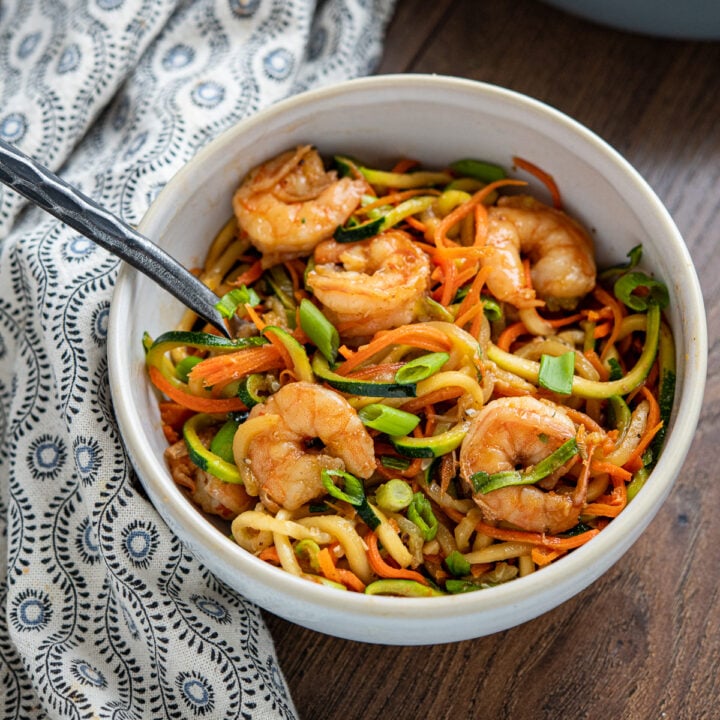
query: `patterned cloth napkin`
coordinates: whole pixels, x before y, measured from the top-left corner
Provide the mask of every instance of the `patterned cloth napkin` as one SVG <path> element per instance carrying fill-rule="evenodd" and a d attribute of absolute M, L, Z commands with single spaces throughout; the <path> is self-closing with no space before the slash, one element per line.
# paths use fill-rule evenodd
<path fill-rule="evenodd" d="M 218 581 L 172 535 L 142 493 L 125 456 L 114 419 L 107 378 L 106 323 L 119 261 L 0 185 L 0 556 L 0 718 L 160 719 L 165 718 L 295 718 L 295 710 L 259 610 Z M 393 0 L 3 0 L 0 4 L 0 136 L 52 168 L 130 223 L 136 225 L 160 189 L 200 147 L 238 120 L 292 93 L 371 72 L 379 58 L 383 32 L 392 11 Z"/>

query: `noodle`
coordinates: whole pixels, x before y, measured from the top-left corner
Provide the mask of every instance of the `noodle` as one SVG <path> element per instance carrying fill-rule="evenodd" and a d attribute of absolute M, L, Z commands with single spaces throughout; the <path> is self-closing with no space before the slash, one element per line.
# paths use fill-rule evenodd
<path fill-rule="evenodd" d="M 243 549 L 295 576 L 356 592 L 384 593 L 387 586 L 412 596 L 412 585 L 441 594 L 477 590 L 529 575 L 588 542 L 625 508 L 634 476 L 644 480 L 657 461 L 672 402 L 672 337 L 661 317 L 663 286 L 631 263 L 597 272 L 591 236 L 562 210 L 559 189 L 550 208 L 528 194 L 523 182 L 509 178 L 488 182 L 457 171 L 418 171 L 416 162 L 398 165 L 408 172 L 385 172 L 337 155 L 333 169 L 309 145 L 289 151 L 251 171 L 232 200 L 235 214 L 212 242 L 199 277 L 228 304 L 238 333 L 232 342 L 210 334 L 189 310 L 174 329 L 145 342 L 149 376 L 163 396 L 163 428 L 171 443 L 165 458 L 178 487 L 201 509 L 230 520 L 231 536 Z"/>

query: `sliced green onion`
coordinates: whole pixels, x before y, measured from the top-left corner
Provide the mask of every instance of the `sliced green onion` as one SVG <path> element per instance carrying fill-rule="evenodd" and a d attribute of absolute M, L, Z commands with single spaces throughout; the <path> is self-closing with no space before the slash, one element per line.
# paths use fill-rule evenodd
<path fill-rule="evenodd" d="M 545 354 L 541 355 L 538 383 L 541 387 L 563 395 L 570 395 L 572 391 L 572 386 L 574 374 L 575 356 L 574 352 L 570 351 L 559 356 L 553 356 Z"/>
<path fill-rule="evenodd" d="M 260 304 L 260 298 L 252 288 L 248 288 L 244 285 L 241 286 L 230 291 L 221 297 L 219 301 L 215 304 L 215 308 L 226 318 L 232 317 L 239 306 L 247 304 L 254 306 Z"/>
<path fill-rule="evenodd" d="M 301 328 L 320 351 L 330 364 L 335 362 L 340 342 L 339 334 L 336 328 L 310 300 L 303 298 L 300 304 L 299 315 Z"/>
<path fill-rule="evenodd" d="M 175 367 L 175 373 L 180 381 L 187 383 L 188 381 L 188 375 L 194 366 L 201 362 L 202 358 L 198 356 L 188 355 L 178 362 Z"/>
<path fill-rule="evenodd" d="M 481 300 L 483 305 L 483 312 L 490 322 L 494 322 L 502 319 L 503 313 L 501 306 L 496 300 L 485 296 L 481 296 Z"/>
<path fill-rule="evenodd" d="M 299 558 L 306 557 L 310 566 L 314 571 L 318 572 L 320 569 L 318 558 L 318 553 L 321 551 L 319 545 L 313 540 L 308 537 L 297 542 L 294 546 L 295 555 Z"/>
<path fill-rule="evenodd" d="M 230 419 L 223 424 L 213 438 L 210 444 L 210 451 L 215 454 L 228 463 L 234 463 L 233 446 L 233 440 L 239 425 L 237 421 Z"/>
<path fill-rule="evenodd" d="M 652 278 L 643 272 L 627 272 L 617 279 L 614 285 L 614 295 L 631 309 L 638 311 L 646 311 L 649 305 L 656 305 L 663 309 L 669 304 L 669 292 L 665 284 Z M 640 295 L 634 292 L 640 287 L 646 290 L 647 294 Z"/>
<path fill-rule="evenodd" d="M 471 483 L 475 492 L 483 494 L 505 487 L 523 485 L 531 485 L 536 483 L 559 469 L 575 455 L 580 451 L 575 438 L 570 438 L 557 449 L 535 465 L 528 471 L 523 472 L 511 470 L 491 474 L 481 471 L 471 476 Z"/>
<path fill-rule="evenodd" d="M 343 471 L 323 468 L 321 472 L 321 479 L 324 487 L 331 496 L 337 499 L 345 501 L 354 506 L 360 505 L 365 498 L 365 493 L 363 484 L 359 479 L 352 475 Z M 334 478 L 341 478 L 344 485 L 344 490 L 341 490 L 335 483 Z"/>
<path fill-rule="evenodd" d="M 485 471 L 477 471 L 471 475 L 470 480 L 474 493 L 478 493 L 482 492 L 482 488 L 489 482 L 491 477 L 490 474 Z"/>
<path fill-rule="evenodd" d="M 444 352 L 437 352 L 424 355 L 414 359 L 404 364 L 395 374 L 395 381 L 401 383 L 415 383 L 425 379 L 436 373 L 449 359 L 449 354 Z"/>
<path fill-rule="evenodd" d="M 374 403 L 365 406 L 358 411 L 358 415 L 363 423 L 368 427 L 393 436 L 400 436 L 410 434 L 420 422 L 420 418 L 414 414 L 389 406 L 378 403 Z"/>
<path fill-rule="evenodd" d="M 450 164 L 450 168 L 458 174 L 471 177 L 486 183 L 497 181 L 506 177 L 506 172 L 501 166 L 483 161 L 469 158 L 456 161 Z"/>
<path fill-rule="evenodd" d="M 438 525 L 438 521 L 433 512 L 431 504 L 427 497 L 421 491 L 414 494 L 413 499 L 407 510 L 407 517 L 419 528 L 424 539 L 427 541 L 433 540 L 437 532 Z"/>
<path fill-rule="evenodd" d="M 413 580 L 401 579 L 382 579 L 371 583 L 365 587 L 365 594 L 372 595 L 387 595 L 409 597 L 423 597 L 440 596 L 446 594 L 436 588 Z"/>
<path fill-rule="evenodd" d="M 242 484 L 242 479 L 239 471 L 233 460 L 228 462 L 204 446 L 197 433 L 216 423 L 211 415 L 199 413 L 186 420 L 183 427 L 183 436 L 187 447 L 190 460 L 202 470 L 207 472 L 225 482 L 236 484 Z"/>
<path fill-rule="evenodd" d="M 410 485 L 406 481 L 395 478 L 383 484 L 378 487 L 375 494 L 376 502 L 380 509 L 389 512 L 398 512 L 409 506 L 413 499 L 414 494 Z"/>
<path fill-rule="evenodd" d="M 453 550 L 445 559 L 445 565 L 452 575 L 457 577 L 461 577 L 469 574 L 471 569 L 471 565 L 459 551 Z"/>
<path fill-rule="evenodd" d="M 623 376 L 623 371 L 619 361 L 615 358 L 610 357 L 607 362 L 609 369 L 609 380 L 611 381 L 620 380 Z"/>

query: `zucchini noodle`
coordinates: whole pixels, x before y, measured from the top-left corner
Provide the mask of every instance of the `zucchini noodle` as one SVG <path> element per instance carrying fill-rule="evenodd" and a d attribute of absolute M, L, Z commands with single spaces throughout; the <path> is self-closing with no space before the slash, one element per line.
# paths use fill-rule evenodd
<path fill-rule="evenodd" d="M 168 467 L 180 490 L 203 512 L 226 520 L 233 541 L 260 561 L 327 588 L 374 594 L 428 597 L 479 590 L 527 576 L 591 541 L 652 478 L 672 408 L 675 375 L 673 333 L 662 316 L 669 297 L 663 284 L 640 270 L 641 251 L 630 252 L 631 261 L 597 272 L 593 239 L 578 220 L 529 196 L 525 182 L 490 164 L 465 158 L 444 168 L 425 168 L 405 157 L 395 167 L 373 168 L 342 155 L 324 159 L 309 145 L 293 148 L 253 169 L 237 188 L 227 222 L 213 239 L 198 277 L 219 295 L 219 310 L 232 319 L 234 340 L 218 337 L 189 310 L 159 338 L 143 337 L 148 375 L 158 392 Z M 521 157 L 512 159 L 517 169 L 529 166 Z"/>

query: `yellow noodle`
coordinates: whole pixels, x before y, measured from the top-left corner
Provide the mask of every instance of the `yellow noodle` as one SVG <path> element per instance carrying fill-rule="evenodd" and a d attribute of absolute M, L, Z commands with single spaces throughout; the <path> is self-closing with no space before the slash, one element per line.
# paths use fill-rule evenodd
<path fill-rule="evenodd" d="M 479 409 L 484 405 L 484 393 L 477 381 L 465 373 L 460 371 L 447 371 L 437 373 L 428 378 L 417 383 L 417 396 L 421 397 L 442 388 L 455 386 L 461 388 L 473 398 L 475 406 Z"/>
<path fill-rule="evenodd" d="M 520 542 L 500 542 L 489 546 L 481 550 L 464 554 L 465 559 L 472 564 L 477 564 L 497 562 L 526 555 L 530 553 L 532 549 L 532 545 Z"/>
<path fill-rule="evenodd" d="M 250 527 L 256 530 L 263 530 L 285 535 L 298 539 L 311 539 L 320 544 L 329 544 L 332 540 L 332 536 L 316 528 L 306 526 L 297 521 L 290 520 L 287 511 L 281 510 L 274 516 L 254 510 L 248 510 L 237 516 L 232 523 L 232 531 L 234 535 L 236 528 Z"/>
<path fill-rule="evenodd" d="M 482 519 L 482 514 L 479 508 L 472 508 L 457 525 L 454 531 L 454 535 L 459 552 L 467 552 L 470 547 L 470 540 L 478 521 Z"/>
<path fill-rule="evenodd" d="M 346 518 L 339 516 L 320 515 L 300 518 L 295 521 L 304 527 L 313 528 L 335 538 L 343 549 L 351 570 L 366 584 L 372 580 L 372 572 L 366 554 L 366 546 L 363 540 L 357 532 L 353 523 Z"/>

